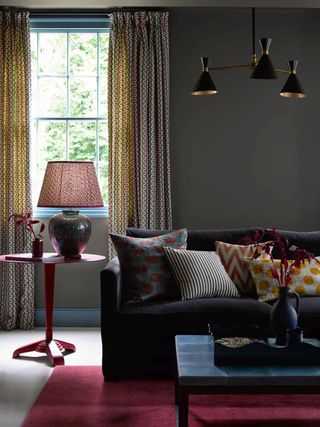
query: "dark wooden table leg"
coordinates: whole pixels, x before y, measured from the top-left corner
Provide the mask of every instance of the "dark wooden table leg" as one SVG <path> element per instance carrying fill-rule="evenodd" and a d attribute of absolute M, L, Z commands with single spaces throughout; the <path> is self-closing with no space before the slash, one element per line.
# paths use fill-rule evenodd
<path fill-rule="evenodd" d="M 179 384 L 178 380 L 176 380 L 175 385 L 175 393 L 176 415 L 176 426 L 179 427 L 188 427 L 188 413 L 189 395 L 188 391 L 182 386 Z"/>

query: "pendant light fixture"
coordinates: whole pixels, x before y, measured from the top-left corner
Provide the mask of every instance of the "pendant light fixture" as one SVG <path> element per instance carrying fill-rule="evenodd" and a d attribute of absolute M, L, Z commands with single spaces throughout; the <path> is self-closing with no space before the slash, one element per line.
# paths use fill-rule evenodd
<path fill-rule="evenodd" d="M 306 97 L 296 75 L 298 60 L 292 60 L 288 61 L 288 69 L 274 68 L 269 55 L 269 50 L 272 39 L 268 38 L 261 38 L 260 43 L 262 52 L 260 57 L 258 60 L 255 50 L 255 8 L 252 8 L 252 60 L 250 64 L 230 65 L 219 67 L 209 67 L 209 57 L 201 57 L 202 67 L 202 73 L 191 94 L 194 95 L 212 95 L 218 93 L 218 91 L 210 75 L 209 71 L 217 71 L 235 68 L 248 68 L 252 70 L 251 79 L 277 79 L 277 72 L 288 74 L 290 74 L 280 93 L 281 96 L 289 98 L 298 99 Z"/>

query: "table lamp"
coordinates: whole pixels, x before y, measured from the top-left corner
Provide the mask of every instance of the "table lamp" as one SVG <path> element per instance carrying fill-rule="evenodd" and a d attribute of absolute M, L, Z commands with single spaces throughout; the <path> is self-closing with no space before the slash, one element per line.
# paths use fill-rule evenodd
<path fill-rule="evenodd" d="M 38 207 L 62 208 L 62 213 L 52 217 L 49 222 L 49 232 L 50 240 L 55 250 L 58 254 L 67 258 L 80 258 L 86 247 L 91 234 L 91 222 L 88 217 L 79 214 L 79 211 L 73 208 L 88 208 L 103 207 L 103 202 L 93 162 L 85 161 L 49 161 L 47 166 L 38 202 Z"/>

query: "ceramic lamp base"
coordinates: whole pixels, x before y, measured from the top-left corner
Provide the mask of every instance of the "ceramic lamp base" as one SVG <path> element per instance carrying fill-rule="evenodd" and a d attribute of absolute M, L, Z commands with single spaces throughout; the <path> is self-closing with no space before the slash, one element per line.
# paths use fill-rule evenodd
<path fill-rule="evenodd" d="M 80 258 L 86 247 L 91 234 L 91 223 L 88 217 L 79 214 L 79 211 L 69 209 L 71 210 L 63 210 L 61 214 L 56 215 L 51 218 L 49 222 L 49 234 L 51 242 L 55 250 L 58 254 L 67 258 Z"/>

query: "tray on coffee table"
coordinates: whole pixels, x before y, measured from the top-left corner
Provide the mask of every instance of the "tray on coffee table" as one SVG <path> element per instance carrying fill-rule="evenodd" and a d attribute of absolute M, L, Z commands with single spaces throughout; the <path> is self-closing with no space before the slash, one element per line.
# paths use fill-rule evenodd
<path fill-rule="evenodd" d="M 214 349 L 214 365 L 265 365 L 266 363 L 280 365 L 320 365 L 320 341 L 315 338 L 305 338 L 303 342 L 293 344 L 286 346 L 279 346 L 275 344 L 275 338 L 265 336 L 265 330 L 255 327 L 249 328 L 249 337 L 243 336 L 231 336 L 226 332 L 224 337 L 223 328 L 209 325 L 209 331 L 212 338 Z"/>

